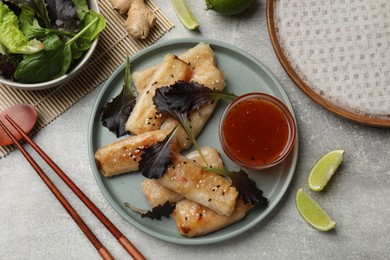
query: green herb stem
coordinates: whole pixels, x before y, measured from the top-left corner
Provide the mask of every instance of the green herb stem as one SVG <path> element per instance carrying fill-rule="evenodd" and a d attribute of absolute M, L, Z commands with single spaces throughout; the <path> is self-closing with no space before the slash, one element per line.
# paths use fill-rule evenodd
<path fill-rule="evenodd" d="M 224 91 L 219 92 L 221 93 L 215 94 L 213 95 L 215 99 L 219 100 L 223 100 L 225 99 L 229 100 L 233 100 L 237 98 L 238 96 L 233 93 L 226 92 Z"/>
<path fill-rule="evenodd" d="M 97 17 L 95 17 L 90 23 L 79 32 L 71 39 L 64 44 L 66 45 L 70 45 L 72 44 L 79 38 L 91 27 L 100 19 Z"/>

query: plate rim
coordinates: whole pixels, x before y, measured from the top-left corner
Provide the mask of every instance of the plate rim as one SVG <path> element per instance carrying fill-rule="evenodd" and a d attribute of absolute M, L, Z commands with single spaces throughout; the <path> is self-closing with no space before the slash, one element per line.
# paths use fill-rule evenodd
<path fill-rule="evenodd" d="M 317 103 L 317 104 L 331 112 L 347 120 L 366 125 L 377 127 L 390 127 L 390 114 L 385 118 L 380 118 L 376 115 L 368 113 L 363 114 L 349 110 L 345 109 L 323 97 L 317 94 L 309 85 L 305 83 L 291 65 L 283 51 L 280 44 L 276 33 L 276 29 L 274 21 L 274 7 L 277 0 L 267 0 L 266 13 L 267 25 L 269 34 L 273 48 L 279 61 L 286 72 L 293 81 L 298 87 L 303 92 L 311 99 Z"/>
<path fill-rule="evenodd" d="M 160 43 L 155 44 L 144 49 L 129 58 L 131 62 L 152 51 L 172 45 L 183 44 L 187 44 L 203 42 L 230 50 L 239 54 L 250 60 L 259 66 L 272 80 L 278 87 L 280 92 L 284 99 L 284 101 L 291 111 L 294 118 L 297 129 L 297 133 L 294 147 L 290 155 L 292 156 L 290 169 L 287 178 L 281 187 L 280 191 L 270 205 L 264 210 L 261 218 L 258 217 L 253 221 L 241 228 L 215 238 L 199 237 L 193 238 L 181 237 L 177 238 L 168 235 L 164 235 L 141 225 L 126 214 L 124 210 L 118 207 L 117 202 L 109 195 L 109 191 L 105 189 L 102 179 L 98 177 L 99 172 L 95 163 L 93 147 L 93 140 L 94 122 L 96 121 L 97 113 L 101 100 L 111 83 L 124 68 L 125 64 L 120 65 L 105 82 L 96 99 L 92 108 L 88 126 L 88 152 L 92 173 L 98 185 L 99 189 L 109 204 L 124 220 L 143 232 L 161 240 L 173 243 L 185 245 L 201 245 L 221 242 L 241 234 L 258 224 L 272 212 L 284 196 L 291 183 L 292 178 L 295 174 L 298 159 L 299 147 L 298 129 L 296 117 L 290 100 L 287 94 L 281 84 L 270 70 L 254 56 L 235 46 L 222 41 L 199 37 L 189 37 L 187 38 L 173 39 Z"/>

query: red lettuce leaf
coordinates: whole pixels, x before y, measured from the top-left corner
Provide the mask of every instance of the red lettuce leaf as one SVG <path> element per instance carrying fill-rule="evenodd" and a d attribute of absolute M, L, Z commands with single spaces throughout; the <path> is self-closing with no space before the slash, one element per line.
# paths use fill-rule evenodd
<path fill-rule="evenodd" d="M 7 79 L 14 80 L 14 78 L 13 76 L 16 70 L 16 67 L 14 63 L 10 57 L 4 54 L 0 53 L 0 74 L 4 76 L 3 77 Z"/>
<path fill-rule="evenodd" d="M 78 32 L 80 29 L 80 20 L 77 14 L 77 9 L 71 0 L 46 0 L 48 13 L 50 18 L 53 29 L 61 30 L 71 32 Z"/>

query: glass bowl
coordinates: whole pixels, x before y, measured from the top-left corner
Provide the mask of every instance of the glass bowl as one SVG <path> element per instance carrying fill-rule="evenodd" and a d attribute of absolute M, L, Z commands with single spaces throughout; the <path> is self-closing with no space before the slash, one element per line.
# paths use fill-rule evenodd
<path fill-rule="evenodd" d="M 291 151 L 295 141 L 296 131 L 296 124 L 294 118 L 286 105 L 276 98 L 270 95 L 263 93 L 248 93 L 237 98 L 226 108 L 220 120 L 219 129 L 219 135 L 222 148 L 228 157 L 233 161 L 239 165 L 246 168 L 258 170 L 269 168 L 276 165 L 284 160 Z"/>

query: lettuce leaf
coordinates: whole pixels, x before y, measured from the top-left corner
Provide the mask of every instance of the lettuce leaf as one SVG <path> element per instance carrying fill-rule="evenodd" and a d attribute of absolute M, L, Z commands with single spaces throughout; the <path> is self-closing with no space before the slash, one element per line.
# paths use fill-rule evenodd
<path fill-rule="evenodd" d="M 44 41 L 46 47 L 45 51 L 38 53 L 26 56 L 18 66 L 14 76 L 19 82 L 28 83 L 34 83 L 47 81 L 63 75 L 68 71 L 72 61 L 72 56 L 71 45 L 100 20 L 97 16 L 82 30 L 71 39 L 65 43 L 56 35 L 49 34 Z"/>
<path fill-rule="evenodd" d="M 9 53 L 24 54 L 31 54 L 39 52 L 45 48 L 45 45 L 39 41 L 35 39 L 29 40 L 28 39 L 19 28 L 19 23 L 18 18 L 8 7 L 8 6 L 0 2 L 0 43 L 6 48 Z"/>
<path fill-rule="evenodd" d="M 56 35 L 50 35 L 45 39 L 44 43 L 46 47 L 45 51 L 38 53 L 26 56 L 21 62 L 18 66 L 14 76 L 17 81 L 25 83 L 34 83 L 47 81 L 58 77 L 65 74 L 69 68 L 71 64 L 71 51 L 70 46 L 64 44 L 62 40 Z"/>
<path fill-rule="evenodd" d="M 30 39 L 33 38 L 44 37 L 50 34 L 63 35 L 74 36 L 75 34 L 74 32 L 62 31 L 41 27 L 38 21 L 35 17 L 35 13 L 33 10 L 27 9 L 22 9 L 22 11 L 19 17 L 20 22 L 21 26 L 21 30 L 26 37 Z"/>
<path fill-rule="evenodd" d="M 23 9 L 29 9 L 34 11 L 37 15 L 43 22 L 46 28 L 51 28 L 50 20 L 45 1 L 43 0 L 10 0 L 8 1 L 12 3 Z"/>

